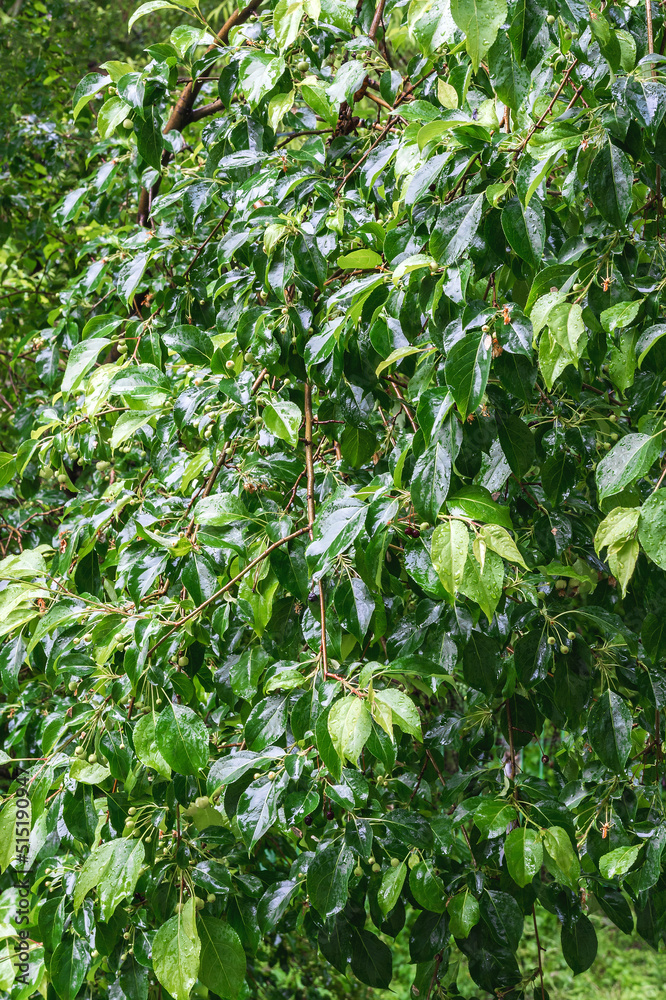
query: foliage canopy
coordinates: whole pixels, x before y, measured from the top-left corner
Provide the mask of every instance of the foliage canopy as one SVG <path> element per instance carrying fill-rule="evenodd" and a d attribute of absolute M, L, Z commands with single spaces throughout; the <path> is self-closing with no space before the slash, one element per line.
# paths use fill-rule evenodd
<path fill-rule="evenodd" d="M 313 941 L 329 964 L 373 987 L 390 986 L 392 940 L 408 921 L 415 997 L 456 997 L 457 954 L 482 992 L 502 997 L 547 998 L 548 970 L 539 948 L 529 968 L 515 958 L 526 920 L 557 914 L 564 957 L 575 974 L 591 967 L 597 947 L 590 907 L 657 947 L 666 932 L 663 783 L 666 629 L 665 371 L 662 170 L 666 163 L 663 9 L 624 1 L 608 5 L 528 0 L 254 0 L 241 11 L 203 11 L 194 0 L 152 0 L 131 13 L 126 26 L 144 32 L 145 54 L 95 65 L 74 90 L 72 112 L 48 128 L 25 116 L 10 124 L 1 211 L 3 294 L 2 560 L 0 564 L 0 718 L 5 799 L 0 818 L 1 989 L 11 997 L 223 998 L 252 996 L 252 962 L 262 936 L 295 932 Z M 29 971 L 17 970 L 10 922 L 21 860 L 31 870 Z M 22 795 L 18 762 L 29 788 L 31 832 L 27 858 L 16 854 Z M 53 178 L 69 188 L 49 220 L 38 205 Z"/>

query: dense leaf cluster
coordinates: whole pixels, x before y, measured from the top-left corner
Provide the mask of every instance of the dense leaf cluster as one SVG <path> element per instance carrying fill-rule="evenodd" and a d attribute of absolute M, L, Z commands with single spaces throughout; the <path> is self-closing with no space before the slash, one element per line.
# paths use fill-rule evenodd
<path fill-rule="evenodd" d="M 666 629 L 666 430 L 662 167 L 666 165 L 663 11 L 655 6 L 526 0 L 254 0 L 243 10 L 203 12 L 194 0 L 152 0 L 133 13 L 128 27 L 159 10 L 179 15 L 170 36 L 149 38 L 144 60 L 102 62 L 74 90 L 73 118 L 95 123 L 85 162 L 49 222 L 67 248 L 55 290 L 27 278 L 19 295 L 34 296 L 27 319 L 12 305 L 0 475 L 3 532 L 0 568 L 0 715 L 4 803 L 0 816 L 0 989 L 16 1000 L 40 991 L 49 998 L 251 997 L 252 964 L 262 937 L 294 933 L 309 938 L 329 963 L 372 987 L 390 986 L 392 941 L 407 923 L 416 997 L 456 997 L 460 955 L 481 992 L 501 997 L 548 997 L 548 967 L 538 943 L 539 913 L 558 915 L 563 955 L 575 974 L 590 967 L 598 949 L 591 910 L 658 947 L 666 932 L 663 783 Z M 29 971 L 13 962 L 17 868 L 31 870 Z M 4 265 L 17 272 L 17 243 L 49 240 L 46 224 L 33 233 L 5 231 Z M 537 931 L 537 949 L 528 968 L 516 958 L 526 919 Z M 27 855 L 16 849 L 27 783 L 31 831 Z M 15 186 L 4 207 L 12 219 L 20 208 Z M 29 368 L 24 393 L 13 380 Z"/>

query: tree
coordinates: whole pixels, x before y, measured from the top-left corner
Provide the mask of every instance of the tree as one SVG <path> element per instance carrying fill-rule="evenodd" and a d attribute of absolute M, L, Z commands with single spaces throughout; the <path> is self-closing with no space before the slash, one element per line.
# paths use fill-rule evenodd
<path fill-rule="evenodd" d="M 128 24 L 163 8 L 178 15 L 168 39 L 151 37 L 143 67 L 110 60 L 84 77 L 74 91 L 73 117 L 89 116 L 98 132 L 52 223 L 72 246 L 52 294 L 47 275 L 26 321 L 14 306 L 0 472 L 4 508 L 0 611 L 4 805 L 0 814 L 0 867 L 9 907 L 17 873 L 30 869 L 29 969 L 13 965 L 11 936 L 0 961 L 0 986 L 13 997 L 128 997 L 249 996 L 245 978 L 262 935 L 306 935 L 334 967 L 378 988 L 392 981 L 390 940 L 408 923 L 415 997 L 458 996 L 452 955 L 462 953 L 480 990 L 500 997 L 548 997 L 548 969 L 537 936 L 540 911 L 558 914 L 563 955 L 575 974 L 591 967 L 597 949 L 592 910 L 657 947 L 666 930 L 662 868 L 666 525 L 661 167 L 666 146 L 663 11 L 655 6 L 453 0 L 374 1 L 290 0 L 208 15 L 194 2 L 155 0 L 136 9 Z M 515 958 L 527 919 L 538 947 L 528 968 Z M 20 850 L 26 810 L 32 827 L 27 855 Z"/>

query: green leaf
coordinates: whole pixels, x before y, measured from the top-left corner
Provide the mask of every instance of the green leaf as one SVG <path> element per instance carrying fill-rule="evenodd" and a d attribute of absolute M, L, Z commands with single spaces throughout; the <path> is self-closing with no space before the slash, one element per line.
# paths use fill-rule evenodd
<path fill-rule="evenodd" d="M 470 56 L 474 73 L 478 72 L 481 62 L 495 40 L 500 26 L 507 20 L 507 5 L 505 0 L 451 0 L 451 13 L 456 24 L 466 35 L 466 50 Z"/>
<path fill-rule="evenodd" d="M 525 422 L 518 417 L 513 415 L 497 414 L 497 427 L 500 444 L 512 471 L 519 480 L 527 474 L 535 461 L 535 444 L 534 435 Z"/>
<path fill-rule="evenodd" d="M 567 924 L 563 925 L 561 935 L 561 944 L 563 956 L 575 975 L 581 974 L 591 967 L 597 954 L 597 938 L 594 926 L 586 915 L 578 915 Z"/>
<path fill-rule="evenodd" d="M 246 956 L 239 937 L 235 930 L 222 920 L 209 916 L 199 917 L 198 928 L 201 945 L 201 957 L 199 975 L 201 982 L 209 989 L 225 1000 L 236 1000 L 244 981 L 246 969 Z"/>
<path fill-rule="evenodd" d="M 501 525 L 507 528 L 513 528 L 509 508 L 496 502 L 489 491 L 482 486 L 472 485 L 456 492 L 453 496 L 447 499 L 447 507 L 451 515 L 464 517 L 477 521 Z"/>
<path fill-rule="evenodd" d="M 131 108 L 129 104 L 116 95 L 107 99 L 99 110 L 97 117 L 97 127 L 101 139 L 107 139 L 114 133 L 116 128 L 127 118 Z"/>
<path fill-rule="evenodd" d="M 138 7 L 130 17 L 128 21 L 128 33 L 139 18 L 152 13 L 158 10 L 167 9 L 179 9 L 177 5 L 163 0 L 149 0 L 149 2 L 144 3 Z"/>
<path fill-rule="evenodd" d="M 73 109 L 73 117 L 75 121 L 81 112 L 88 103 L 91 98 L 110 82 L 110 77 L 105 74 L 91 73 L 83 77 L 83 79 L 77 84 L 72 101 Z"/>
<path fill-rule="evenodd" d="M 449 265 L 457 261 L 473 242 L 480 224 L 484 198 L 483 194 L 460 197 L 443 209 L 440 213 L 430 238 L 429 245 L 430 254 L 440 265 Z"/>
<path fill-rule="evenodd" d="M 546 829 L 543 833 L 544 863 L 555 879 L 575 891 L 577 888 L 580 871 L 580 865 L 571 843 L 570 837 L 566 830 L 559 826 L 555 826 Z"/>
<path fill-rule="evenodd" d="M 607 688 L 592 707 L 588 722 L 588 738 L 593 749 L 602 762 L 615 773 L 623 774 L 631 748 L 631 739 L 632 717 L 624 698 Z"/>
<path fill-rule="evenodd" d="M 531 199 L 528 206 L 524 206 L 518 197 L 510 200 L 502 210 L 501 222 L 504 233 L 510 246 L 520 258 L 533 267 L 537 267 L 542 259 L 546 235 L 545 218 L 543 206 L 536 196 Z"/>
<path fill-rule="evenodd" d="M 195 774 L 208 763 L 209 753 L 208 746 L 209 740 L 208 731 L 202 721 L 193 710 L 183 705 L 170 704 L 158 715 L 155 727 L 155 740 L 159 752 L 170 767 L 179 774 Z"/>
<path fill-rule="evenodd" d="M 630 210 L 632 201 L 633 170 L 626 154 L 608 140 L 596 154 L 590 166 L 588 176 L 589 194 L 594 205 L 606 221 L 618 229 L 623 228 Z"/>
<path fill-rule="evenodd" d="M 433 565 L 442 584 L 449 595 L 454 599 L 462 581 L 468 556 L 469 542 L 469 531 L 463 522 L 454 517 L 436 527 L 433 533 L 431 545 L 431 556 Z"/>
<path fill-rule="evenodd" d="M 420 718 L 416 707 L 410 698 L 403 692 L 393 688 L 387 688 L 374 692 L 374 701 L 389 708 L 393 725 L 397 725 L 402 731 L 411 735 L 418 740 L 422 739 Z"/>
<path fill-rule="evenodd" d="M 349 847 L 339 841 L 319 848 L 308 865 L 306 885 L 310 903 L 321 916 L 326 919 L 343 910 L 347 903 L 348 895 L 348 884 L 355 864 L 354 853 Z"/>
<path fill-rule="evenodd" d="M 154 717 L 152 713 L 148 713 L 140 718 L 134 727 L 133 736 L 134 749 L 139 760 L 147 767 L 153 768 L 156 772 L 168 780 L 171 778 L 171 769 L 159 750 L 156 742 Z"/>
<path fill-rule="evenodd" d="M 267 777 L 251 784 L 242 794 L 238 804 L 237 820 L 241 834 L 249 852 L 277 820 L 278 810 L 278 800 L 280 789 L 278 782 Z"/>
<path fill-rule="evenodd" d="M 490 696 L 494 694 L 498 684 L 501 671 L 501 663 L 497 643 L 495 639 L 482 632 L 473 630 L 463 652 L 463 674 L 466 684 Z"/>
<path fill-rule="evenodd" d="M 494 838 L 504 833 L 508 825 L 517 820 L 517 812 L 512 803 L 504 799 L 492 799 L 484 798 L 474 812 L 474 822 L 483 837 Z"/>
<path fill-rule="evenodd" d="M 75 911 L 79 909 L 85 897 L 90 890 L 97 887 L 99 891 L 99 902 L 103 920 L 109 921 L 121 900 L 132 896 L 142 868 L 145 853 L 142 840 L 119 839 L 99 845 L 92 850 L 77 875 L 73 901 Z"/>
<path fill-rule="evenodd" d="M 93 367 L 100 352 L 111 343 L 107 338 L 92 338 L 76 345 L 70 352 L 62 382 L 62 392 L 72 392 L 76 390 L 89 370 Z"/>
<path fill-rule="evenodd" d="M 266 406 L 263 412 L 263 420 L 268 430 L 280 439 L 285 441 L 294 448 L 298 446 L 298 434 L 302 420 L 302 414 L 300 408 L 294 403 L 286 401 L 277 401 Z"/>
<path fill-rule="evenodd" d="M 526 570 L 528 568 L 519 550 L 514 541 L 505 529 L 498 525 L 483 525 L 479 531 L 478 538 L 486 547 L 511 563 L 523 566 Z"/>
<path fill-rule="evenodd" d="M 626 874 L 633 866 L 643 846 L 639 845 L 621 847 L 613 850 L 599 858 L 599 869 L 604 878 L 611 879 L 617 876 Z"/>
<path fill-rule="evenodd" d="M 160 171 L 163 145 L 162 138 L 162 123 L 154 108 L 152 107 L 144 110 L 144 117 L 137 116 L 134 121 L 137 140 L 137 146 L 140 156 L 155 170 Z"/>
<path fill-rule="evenodd" d="M 430 864 L 422 861 L 410 869 L 409 878 L 409 887 L 417 903 L 425 909 L 435 913 L 441 913 L 446 912 L 448 902 L 445 887 L 442 881 L 434 872 Z"/>
<path fill-rule="evenodd" d="M 0 816 L 0 874 L 4 873 L 16 856 L 16 839 L 17 817 L 17 808 L 15 799 L 11 799 L 5 803 Z"/>
<path fill-rule="evenodd" d="M 630 433 L 623 437 L 598 464 L 596 472 L 597 485 L 600 501 L 621 492 L 635 480 L 647 474 L 659 455 L 659 438 L 640 433 Z"/>
<path fill-rule="evenodd" d="M 467 559 L 462 579 L 459 586 L 460 592 L 475 601 L 491 622 L 502 593 L 504 578 L 504 565 L 501 558 L 496 552 L 489 550 L 486 554 L 482 568 L 476 557 Z"/>
<path fill-rule="evenodd" d="M 0 452 L 0 488 L 1 488 L 11 481 L 16 472 L 15 456 L 5 452 Z"/>
<path fill-rule="evenodd" d="M 60 1000 L 74 1000 L 82 985 L 90 964 L 90 955 L 87 942 L 74 935 L 68 935 L 57 946 L 51 957 L 50 964 L 52 986 Z"/>
<path fill-rule="evenodd" d="M 161 334 L 161 338 L 166 347 L 177 352 L 187 363 L 200 366 L 209 366 L 214 352 L 214 346 L 210 336 L 193 326 L 186 325 L 175 327 Z"/>
<path fill-rule="evenodd" d="M 391 866 L 383 873 L 381 884 L 377 893 L 377 898 L 380 910 L 385 915 L 391 912 L 396 904 L 400 895 L 407 873 L 407 866 L 403 860 L 396 868 Z"/>
<path fill-rule="evenodd" d="M 410 492 L 415 509 L 418 515 L 435 524 L 448 492 L 451 473 L 451 458 L 449 452 L 436 440 L 418 459 L 415 464 L 410 487 Z"/>
<path fill-rule="evenodd" d="M 641 507 L 640 511 L 638 537 L 643 548 L 648 556 L 662 569 L 666 568 L 666 536 L 665 532 L 666 520 L 666 489 L 660 489 L 653 493 Z"/>
<path fill-rule="evenodd" d="M 181 912 L 168 920 L 159 928 L 152 944 L 152 963 L 157 979 L 174 1000 L 189 1000 L 190 993 L 199 975 L 201 944 L 196 928 L 194 898 L 192 895 L 184 904 Z"/>
<path fill-rule="evenodd" d="M 328 730 L 335 749 L 342 760 L 348 759 L 352 764 L 356 763 L 372 730 L 372 724 L 370 712 L 364 699 L 351 695 L 347 695 L 334 703 L 328 717 Z"/>
<path fill-rule="evenodd" d="M 449 916 L 450 926 L 450 931 L 454 938 L 461 939 L 467 938 L 471 930 L 480 921 L 480 910 L 478 901 L 467 888 L 450 899 L 447 911 Z"/>
<path fill-rule="evenodd" d="M 344 269 L 375 269 L 383 263 L 383 259 L 381 255 L 371 250 L 365 249 L 359 249 L 337 258 L 337 267 Z"/>
<path fill-rule="evenodd" d="M 492 339 L 490 335 L 481 331 L 468 331 L 463 338 L 454 344 L 447 356 L 444 370 L 447 383 L 455 400 L 461 419 L 466 419 L 467 415 L 474 412 L 483 398 L 490 370 Z"/>
<path fill-rule="evenodd" d="M 522 889 L 531 883 L 535 875 L 540 872 L 543 861 L 543 847 L 536 830 L 523 825 L 514 829 L 507 835 L 504 845 L 504 849 L 508 870 L 511 877 Z"/>

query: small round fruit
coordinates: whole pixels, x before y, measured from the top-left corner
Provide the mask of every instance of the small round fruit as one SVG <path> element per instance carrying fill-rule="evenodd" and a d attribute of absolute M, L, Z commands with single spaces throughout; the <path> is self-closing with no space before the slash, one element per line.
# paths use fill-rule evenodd
<path fill-rule="evenodd" d="M 63 484 L 67 482 L 67 478 L 69 478 L 63 473 L 57 475 L 57 481 L 61 484 Z"/>
<path fill-rule="evenodd" d="M 92 633 L 86 633 L 83 637 L 83 641 L 87 643 L 89 643 L 92 639 Z"/>
<path fill-rule="evenodd" d="M 415 868 L 419 863 L 419 859 L 417 854 L 411 854 L 408 861 L 408 866 L 410 870 Z"/>
<path fill-rule="evenodd" d="M 259 772 L 255 772 L 253 776 L 253 780 L 255 780 L 255 781 L 261 778 L 261 773 Z"/>
<path fill-rule="evenodd" d="M 374 856 L 370 856 L 369 860 L 368 858 L 368 862 L 371 866 L 372 865 L 374 864 L 376 859 L 375 858 Z"/>
<path fill-rule="evenodd" d="M 77 682 L 74 680 L 70 680 L 69 684 L 68 682 L 68 687 L 69 691 L 75 691 L 77 687 Z"/>
<path fill-rule="evenodd" d="M 132 806 L 128 808 L 128 812 L 130 816 L 134 816 L 135 815 L 137 811 L 136 807 Z"/>
<path fill-rule="evenodd" d="M 357 877 L 362 877 L 364 873 L 363 874 L 363 869 L 359 866 L 357 866 L 354 870 L 354 875 Z"/>
<path fill-rule="evenodd" d="M 209 800 L 208 796 L 201 796 L 196 799 L 195 802 L 196 807 L 201 809 L 209 807 Z"/>
<path fill-rule="evenodd" d="M 610 436 L 611 440 L 614 442 L 616 442 L 618 440 L 619 436 L 617 433 L 612 433 Z"/>
<path fill-rule="evenodd" d="M 195 904 L 196 909 L 199 910 L 203 909 L 205 905 L 205 900 L 199 897 L 196 897 Z"/>
<path fill-rule="evenodd" d="M 234 364 L 233 360 L 229 359 L 226 363 L 225 367 L 229 370 L 230 370 L 234 368 Z"/>
<path fill-rule="evenodd" d="M 76 756 L 80 756 L 84 753 L 84 749 L 82 746 L 78 745 L 77 747 L 76 745 L 74 752 Z"/>
<path fill-rule="evenodd" d="M 130 936 L 130 933 L 127 931 L 123 933 L 123 939 L 125 940 L 129 940 Z"/>
<path fill-rule="evenodd" d="M 555 16 L 553 15 L 548 15 L 546 19 L 547 23 L 550 25 L 555 23 Z"/>
<path fill-rule="evenodd" d="M 611 447 L 611 446 L 610 442 L 605 442 L 603 445 L 604 450 L 609 451 Z"/>
<path fill-rule="evenodd" d="M 304 60 L 297 62 L 297 68 L 299 72 L 304 72 L 308 70 L 309 66 L 309 64 Z"/>
<path fill-rule="evenodd" d="M 541 759 L 542 763 L 546 764 L 549 763 L 549 756 L 545 754 L 541 756 Z"/>
<path fill-rule="evenodd" d="M 326 819 L 330 821 L 334 819 L 334 814 L 333 810 L 329 809 L 326 814 Z"/>
<path fill-rule="evenodd" d="M 575 639 L 576 637 L 576 633 L 570 630 L 567 634 L 567 638 L 571 641 Z"/>
<path fill-rule="evenodd" d="M 126 819 L 125 824 L 126 829 L 130 830 L 134 829 L 135 825 L 135 821 L 132 819 Z"/>
<path fill-rule="evenodd" d="M 189 658 L 186 656 L 180 656 L 178 659 L 178 666 L 183 667 L 188 665 L 189 663 Z"/>
<path fill-rule="evenodd" d="M 120 341 L 117 346 L 118 353 L 121 355 L 128 353 L 128 344 L 124 341 Z"/>
<path fill-rule="evenodd" d="M 313 821 L 312 815 L 308 815 L 304 818 L 304 822 L 306 826 L 311 826 Z"/>
<path fill-rule="evenodd" d="M 610 422 L 616 422 L 617 418 L 617 414 L 613 413 L 608 418 Z"/>
<path fill-rule="evenodd" d="M 183 903 L 180 902 L 176 904 L 175 908 L 175 912 L 177 913 L 181 913 L 183 909 Z"/>
<path fill-rule="evenodd" d="M 215 902 L 216 897 L 214 893 L 209 893 L 206 898 L 206 902 L 210 904 Z"/>
<path fill-rule="evenodd" d="M 99 957 L 99 953 L 97 949 L 93 949 L 92 953 L 91 951 L 91 956 L 94 960 L 95 959 L 98 957 Z"/>
<path fill-rule="evenodd" d="M 256 360 L 255 355 L 251 352 L 249 351 L 244 354 L 244 362 L 247 364 L 251 364 Z"/>
<path fill-rule="evenodd" d="M 377 873 L 381 871 L 381 868 L 379 864 L 375 863 L 372 867 L 372 872 Z"/>
<path fill-rule="evenodd" d="M 422 532 L 427 531 L 430 526 L 428 522 L 422 521 L 419 526 L 419 531 Z"/>
<path fill-rule="evenodd" d="M 52 874 L 52 868 L 48 867 L 45 870 L 44 874 L 48 876 L 48 875 Z"/>
<path fill-rule="evenodd" d="M 52 885 L 52 881 L 51 880 L 47 880 L 45 883 L 45 886 L 50 889 Z"/>
<path fill-rule="evenodd" d="M 396 868 L 400 865 L 400 861 L 398 858 L 394 857 L 390 860 L 391 867 Z"/>
<path fill-rule="evenodd" d="M 133 128 L 133 122 L 131 118 L 126 118 L 123 122 L 123 127 L 128 130 Z"/>
<path fill-rule="evenodd" d="M 93 753 L 88 756 L 88 762 L 92 764 L 96 763 L 97 761 L 97 755 Z"/>
<path fill-rule="evenodd" d="M 560 578 L 555 581 L 555 586 L 557 590 L 566 590 L 568 584 L 566 579 Z"/>
<path fill-rule="evenodd" d="M 556 638 L 553 636 L 549 636 L 547 640 L 547 643 L 552 646 L 556 644 Z"/>
<path fill-rule="evenodd" d="M 276 772 L 272 771 L 270 771 L 269 770 L 268 775 L 269 780 L 274 780 L 276 777 Z"/>
<path fill-rule="evenodd" d="M 563 655 L 567 655 L 569 653 L 569 649 L 566 645 L 562 644 L 560 647 L 560 651 Z"/>

